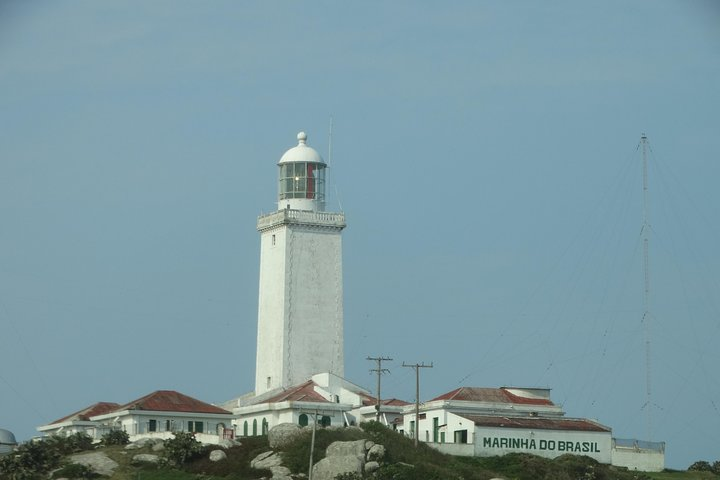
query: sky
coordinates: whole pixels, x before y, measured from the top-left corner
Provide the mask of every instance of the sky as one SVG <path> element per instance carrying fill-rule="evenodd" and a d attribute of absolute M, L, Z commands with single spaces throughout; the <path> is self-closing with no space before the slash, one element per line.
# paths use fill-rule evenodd
<path fill-rule="evenodd" d="M 39 1 L 4 0 L 0 7 L 0 425 L 24 441 L 37 434 L 35 428 L 99 401 L 124 403 L 159 389 L 173 389 L 208 402 L 220 403 L 254 389 L 259 253 L 256 216 L 276 209 L 277 162 L 301 130 L 329 163 L 328 210 L 345 212 L 348 226 L 343 233 L 346 378 L 373 391 L 370 356 L 389 356 L 382 395 L 415 401 L 415 374 L 402 363 L 433 363 L 421 372 L 421 401 L 463 386 L 519 386 L 552 388 L 552 398 L 572 417 L 594 418 L 613 429 L 613 436 L 666 442 L 666 466 L 683 470 L 696 460 L 720 461 L 720 258 L 720 194 L 714 183 L 720 178 L 720 4 L 712 1 L 483 1 L 431 2 Z M 644 197 L 642 133 L 646 134 L 647 192 Z M 642 224 L 648 237 L 646 297 Z"/>

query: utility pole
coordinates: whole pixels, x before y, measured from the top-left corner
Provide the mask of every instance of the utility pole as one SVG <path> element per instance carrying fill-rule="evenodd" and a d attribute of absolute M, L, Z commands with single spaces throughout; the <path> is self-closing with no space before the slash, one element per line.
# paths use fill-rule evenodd
<path fill-rule="evenodd" d="M 419 429 L 419 375 L 420 368 L 433 368 L 433 364 L 431 361 L 430 365 L 425 365 L 425 363 L 417 364 L 406 364 L 404 361 L 402 367 L 409 367 L 414 369 L 416 374 L 416 398 L 415 419 L 414 440 L 414 444 L 417 449 L 418 445 Z"/>
<path fill-rule="evenodd" d="M 394 359 L 387 357 L 369 357 L 368 355 L 367 360 L 377 362 L 377 369 L 371 369 L 370 372 L 377 372 L 377 389 L 376 412 L 376 421 L 380 422 L 381 414 L 380 416 L 381 396 L 381 375 L 384 373 L 389 373 L 389 369 L 382 369 L 382 361 L 391 361 Z"/>

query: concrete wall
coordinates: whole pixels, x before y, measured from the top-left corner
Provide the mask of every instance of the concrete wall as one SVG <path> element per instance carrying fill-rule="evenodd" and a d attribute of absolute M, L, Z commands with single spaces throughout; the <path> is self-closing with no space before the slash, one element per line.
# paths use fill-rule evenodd
<path fill-rule="evenodd" d="M 435 443 L 428 443 L 429 446 L 441 452 L 449 455 L 462 456 L 475 456 L 475 445 L 471 444 Z"/>
<path fill-rule="evenodd" d="M 516 452 L 530 453 L 547 458 L 553 458 L 567 453 L 592 457 L 602 463 L 608 464 L 612 463 L 612 440 L 610 432 L 596 432 L 518 429 L 475 427 L 475 441 L 477 456 L 493 456 Z"/>
<path fill-rule="evenodd" d="M 627 448 L 614 446 L 612 450 L 612 465 L 616 466 L 625 467 L 631 470 L 650 472 L 660 472 L 664 470 L 665 466 L 665 456 L 664 451 L 635 448 Z"/>

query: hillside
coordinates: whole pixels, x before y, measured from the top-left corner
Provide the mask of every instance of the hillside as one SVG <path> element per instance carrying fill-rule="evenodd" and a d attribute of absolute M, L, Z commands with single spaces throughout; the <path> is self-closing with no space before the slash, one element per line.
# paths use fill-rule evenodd
<path fill-rule="evenodd" d="M 449 456 L 440 453 L 423 444 L 416 449 L 411 440 L 371 421 L 359 428 L 317 430 L 313 457 L 315 463 L 324 458 L 327 447 L 333 442 L 365 439 L 384 446 L 385 454 L 376 473 L 366 477 L 346 476 L 342 480 L 358 480 L 362 478 L 371 478 L 379 480 L 443 480 L 447 479 L 486 480 L 497 478 L 512 480 L 719 480 L 720 476 L 707 472 L 676 472 L 648 473 L 630 472 L 600 464 L 591 458 L 567 455 L 551 460 L 525 454 L 514 454 L 501 457 L 479 458 Z M 267 436 L 242 439 L 241 444 L 225 449 L 226 459 L 215 462 L 209 460 L 209 452 L 220 447 L 200 446 L 188 435 L 192 444 L 182 445 L 180 450 L 185 448 L 190 457 L 180 466 L 137 462 L 138 455 L 155 455 L 161 458 L 175 456 L 179 449 L 166 442 L 164 448 L 150 442 L 140 448 L 129 449 L 123 445 L 118 445 L 90 448 L 90 452 L 99 453 L 117 463 L 112 473 L 110 480 L 246 480 L 272 477 L 270 471 L 250 468 L 250 462 L 260 454 L 271 451 Z M 293 474 L 293 478 L 306 478 L 310 453 L 310 435 L 306 430 L 281 449 L 284 464 Z M 6 463 L 0 463 L 0 480 L 17 480 L 49 477 L 36 471 L 8 472 Z M 76 465 L 56 472 L 53 478 L 102 478 Z M 35 457 L 50 458 L 46 450 L 41 456 L 35 446 Z M 66 452 L 61 461 L 66 464 L 73 454 Z M 38 442 L 46 445 L 48 451 L 53 441 Z M 68 448 L 60 440 L 54 444 Z"/>

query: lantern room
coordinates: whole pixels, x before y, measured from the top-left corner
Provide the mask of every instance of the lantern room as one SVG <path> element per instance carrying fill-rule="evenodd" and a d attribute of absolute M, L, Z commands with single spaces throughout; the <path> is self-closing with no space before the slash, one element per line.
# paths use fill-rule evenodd
<path fill-rule="evenodd" d="M 317 211 L 324 211 L 325 205 L 325 170 L 327 166 L 316 150 L 306 144 L 307 136 L 303 131 L 297 135 L 298 145 L 288 150 L 281 158 L 278 164 L 279 168 L 279 187 L 278 210 L 288 209 Z"/>

